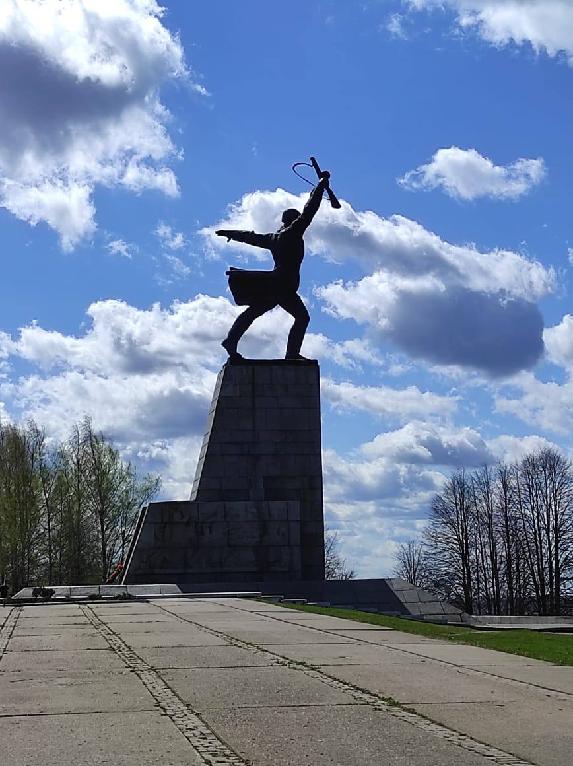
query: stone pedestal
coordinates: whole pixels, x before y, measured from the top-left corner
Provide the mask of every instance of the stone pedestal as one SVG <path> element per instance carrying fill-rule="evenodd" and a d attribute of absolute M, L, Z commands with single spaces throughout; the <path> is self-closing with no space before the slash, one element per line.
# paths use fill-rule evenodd
<path fill-rule="evenodd" d="M 258 582 L 282 580 L 324 580 L 324 530 L 323 523 L 319 368 L 317 363 L 254 360 L 239 364 L 226 364 L 219 374 L 209 414 L 208 422 L 189 501 L 152 503 L 142 512 L 130 551 L 124 583 L 167 582 L 188 585 L 205 582 Z"/>

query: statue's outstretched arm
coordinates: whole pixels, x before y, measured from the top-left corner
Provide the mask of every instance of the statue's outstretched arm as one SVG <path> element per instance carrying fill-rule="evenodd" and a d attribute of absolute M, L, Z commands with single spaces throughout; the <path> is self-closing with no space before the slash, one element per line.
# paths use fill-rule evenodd
<path fill-rule="evenodd" d="M 222 236 L 226 237 L 228 241 L 232 240 L 263 248 L 269 249 L 271 242 L 271 234 L 259 234 L 252 231 L 230 230 L 220 229 L 215 232 L 218 236 Z"/>

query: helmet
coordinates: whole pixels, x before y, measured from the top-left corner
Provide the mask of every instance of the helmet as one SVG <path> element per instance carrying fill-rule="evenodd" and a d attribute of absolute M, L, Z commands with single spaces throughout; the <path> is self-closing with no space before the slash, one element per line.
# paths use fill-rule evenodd
<path fill-rule="evenodd" d="M 291 208 L 284 211 L 282 215 L 282 222 L 284 226 L 288 226 L 294 222 L 300 215 L 300 212 L 295 209 Z"/>

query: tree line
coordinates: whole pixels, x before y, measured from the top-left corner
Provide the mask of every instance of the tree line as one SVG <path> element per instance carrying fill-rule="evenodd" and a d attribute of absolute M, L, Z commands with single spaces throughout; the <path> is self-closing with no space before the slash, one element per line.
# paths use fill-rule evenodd
<path fill-rule="evenodd" d="M 140 508 L 151 500 L 159 490 L 160 480 L 152 476 L 139 477 L 132 464 L 123 460 L 118 451 L 102 434 L 95 431 L 90 420 L 86 419 L 73 426 L 67 439 L 60 442 L 51 441 L 37 424 L 31 420 L 23 426 L 0 423 L 0 584 L 5 583 L 13 594 L 24 586 L 104 583 L 118 562 L 124 561 Z"/>
<path fill-rule="evenodd" d="M 447 479 L 442 490 L 432 500 L 428 524 L 421 540 L 404 543 L 398 548 L 396 574 L 414 584 L 432 590 L 470 614 L 525 614 L 558 615 L 570 610 L 573 605 L 573 464 L 554 448 L 544 448 L 529 454 L 517 463 L 483 467 L 474 471 L 458 470 Z"/>

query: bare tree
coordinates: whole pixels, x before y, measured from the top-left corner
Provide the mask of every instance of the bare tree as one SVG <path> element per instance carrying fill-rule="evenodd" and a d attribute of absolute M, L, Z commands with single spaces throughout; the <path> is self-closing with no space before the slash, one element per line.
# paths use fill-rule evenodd
<path fill-rule="evenodd" d="M 471 487 L 464 470 L 455 473 L 448 479 L 442 491 L 434 497 L 430 512 L 430 519 L 426 534 L 433 578 L 440 590 L 449 598 L 461 604 L 466 612 L 473 613 L 473 608 L 475 571 L 472 560 L 473 548 L 473 509 Z"/>
<path fill-rule="evenodd" d="M 340 540 L 337 532 L 326 528 L 325 531 L 325 578 L 328 580 L 348 580 L 356 578 L 355 572 L 347 566 L 346 560 L 342 555 L 340 551 Z"/>
<path fill-rule="evenodd" d="M 442 595 L 457 602 L 468 612 L 560 614 L 564 601 L 564 588 L 568 588 L 573 578 L 573 465 L 555 449 L 546 448 L 526 455 L 517 465 L 499 465 L 494 469 L 484 467 L 468 475 L 461 471 L 451 476 L 440 493 L 434 497 L 424 541 L 430 577 Z"/>
<path fill-rule="evenodd" d="M 396 576 L 405 580 L 416 587 L 425 588 L 431 588 L 432 584 L 428 559 L 427 552 L 422 542 L 415 540 L 409 540 L 399 545 L 395 554 L 396 563 L 395 574 Z"/>

